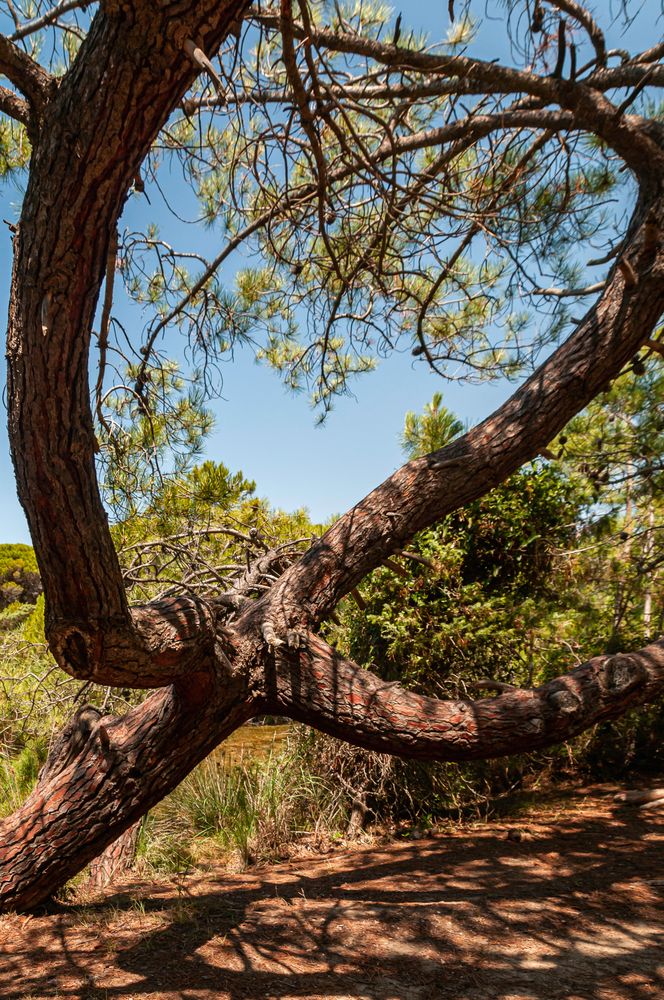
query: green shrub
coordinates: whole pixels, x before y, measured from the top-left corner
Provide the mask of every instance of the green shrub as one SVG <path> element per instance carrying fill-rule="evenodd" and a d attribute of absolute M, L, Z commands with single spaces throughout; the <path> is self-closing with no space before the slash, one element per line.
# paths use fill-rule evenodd
<path fill-rule="evenodd" d="M 259 759 L 244 758 L 229 766 L 219 752 L 202 763 L 165 799 L 151 813 L 140 842 L 139 852 L 146 862 L 156 869 L 171 869 L 174 857 L 179 865 L 178 854 L 171 845 L 180 843 L 190 858 L 197 853 L 197 842 L 220 854 L 233 853 L 245 864 L 278 859 L 284 856 L 289 846 L 305 832 L 321 828 L 343 826 L 345 815 L 333 783 L 309 769 L 307 757 L 300 752 L 300 737 L 297 730 L 287 741 L 284 749 Z"/>
<path fill-rule="evenodd" d="M 24 747 L 16 756 L 0 755 L 0 816 L 4 817 L 10 814 L 19 807 L 32 790 L 36 783 L 39 771 L 46 757 L 46 749 L 43 743 L 37 742 Z"/>
<path fill-rule="evenodd" d="M 20 544 L 0 544 L 0 611 L 16 603 L 29 603 L 34 604 L 41 591 L 41 584 L 34 552 L 31 546 Z"/>

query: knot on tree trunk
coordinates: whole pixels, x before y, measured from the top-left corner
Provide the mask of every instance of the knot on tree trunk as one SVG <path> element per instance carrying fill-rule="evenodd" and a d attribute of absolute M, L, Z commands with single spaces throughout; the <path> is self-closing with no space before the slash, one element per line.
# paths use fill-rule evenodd
<path fill-rule="evenodd" d="M 60 667 L 75 678 L 107 684 L 145 688 L 164 686 L 190 673 L 212 657 L 217 639 L 217 615 L 207 602 L 191 597 L 177 597 L 127 609 L 127 614 L 101 619 L 91 618 L 84 622 L 78 621 L 55 620 L 47 625 L 47 634 L 51 650 Z"/>
<path fill-rule="evenodd" d="M 554 708 L 556 712 L 569 715 L 579 710 L 581 706 L 581 700 L 567 687 L 562 685 L 549 693 L 547 699 L 550 705 Z"/>
<path fill-rule="evenodd" d="M 607 688 L 613 693 L 621 695 L 646 682 L 647 678 L 647 672 L 643 666 L 636 658 L 626 654 L 616 654 L 605 661 L 604 666 Z"/>

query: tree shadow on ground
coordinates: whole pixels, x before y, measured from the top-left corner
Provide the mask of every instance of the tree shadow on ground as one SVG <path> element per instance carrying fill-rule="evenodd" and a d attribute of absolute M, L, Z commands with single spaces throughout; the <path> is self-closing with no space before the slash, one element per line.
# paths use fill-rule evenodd
<path fill-rule="evenodd" d="M 145 884 L 110 893 L 96 906 L 69 906 L 55 916 L 13 919 L 17 932 L 11 944 L 0 939 L 5 956 L 0 969 L 0 995 L 7 997 L 108 997 L 209 998 L 365 997 L 377 1000 L 485 1000 L 582 1000 L 649 1000 L 664 995 L 664 928 L 661 888 L 654 880 L 664 877 L 664 817 L 611 809 L 609 796 L 575 796 L 570 807 L 556 807 L 509 823 L 522 839 L 506 839 L 505 824 L 489 824 L 422 841 L 292 862 L 240 875 L 198 874 L 175 885 Z"/>

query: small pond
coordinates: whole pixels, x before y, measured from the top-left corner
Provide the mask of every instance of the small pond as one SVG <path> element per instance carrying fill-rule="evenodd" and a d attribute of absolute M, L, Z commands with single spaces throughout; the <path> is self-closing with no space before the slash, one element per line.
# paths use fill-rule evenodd
<path fill-rule="evenodd" d="M 218 747 L 213 756 L 223 760 L 225 766 L 232 766 L 243 760 L 259 759 L 279 751 L 282 747 L 291 728 L 290 723 L 274 725 L 245 725 L 239 728 Z"/>

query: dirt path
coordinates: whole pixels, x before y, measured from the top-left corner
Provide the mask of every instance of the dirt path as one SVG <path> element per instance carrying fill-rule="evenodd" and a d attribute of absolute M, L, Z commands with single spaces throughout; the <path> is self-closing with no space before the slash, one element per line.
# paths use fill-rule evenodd
<path fill-rule="evenodd" d="M 0 996 L 4 998 L 148 998 L 154 1000 L 226 1000 L 303 997 L 312 1000 L 560 1000 L 661 1000 L 664 996 L 664 809 L 648 813 L 615 809 L 607 787 L 550 797 L 524 820 L 468 826 L 436 837 L 288 863 L 235 876 L 219 873 L 191 876 L 178 883 L 136 884 L 108 892 L 96 905 L 69 905 L 53 916 L 0 918 Z"/>

